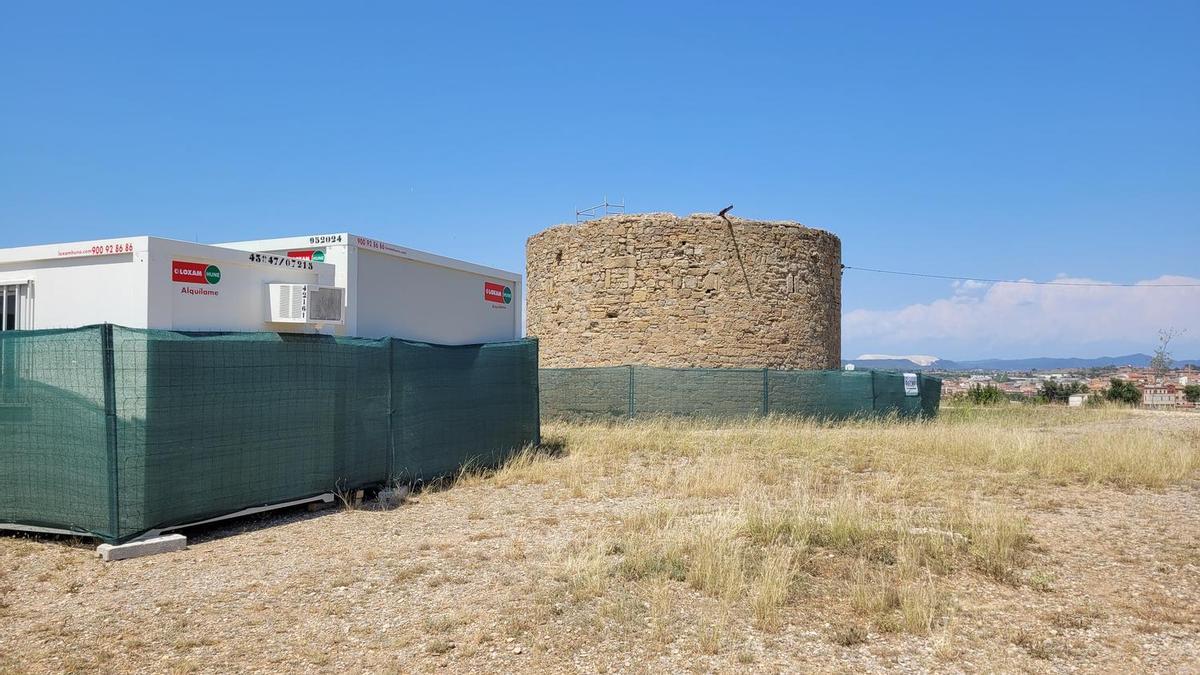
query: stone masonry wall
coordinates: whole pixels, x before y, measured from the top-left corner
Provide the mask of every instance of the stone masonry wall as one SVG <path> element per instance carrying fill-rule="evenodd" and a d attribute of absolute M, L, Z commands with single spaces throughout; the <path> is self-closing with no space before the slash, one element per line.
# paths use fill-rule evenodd
<path fill-rule="evenodd" d="M 527 243 L 527 334 L 538 338 L 541 367 L 571 367 L 633 364 L 675 367 L 762 367 L 836 370 L 840 365 L 841 272 L 839 239 L 830 233 L 793 223 L 731 219 L 753 296 L 748 290 L 724 221 L 714 214 L 694 214 L 684 218 L 665 213 L 610 216 L 581 224 L 555 226 L 531 237 Z"/>

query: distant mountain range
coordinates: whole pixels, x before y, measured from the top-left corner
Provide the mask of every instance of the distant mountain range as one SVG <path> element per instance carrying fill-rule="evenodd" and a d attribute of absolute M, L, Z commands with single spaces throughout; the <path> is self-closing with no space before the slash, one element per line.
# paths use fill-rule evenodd
<path fill-rule="evenodd" d="M 1147 367 L 1152 359 L 1150 355 L 1138 353 L 1120 356 L 1091 358 L 1069 358 L 1046 357 L 1019 359 L 991 359 L 964 361 L 951 361 L 929 356 L 896 356 L 867 354 L 855 359 L 841 361 L 843 365 L 852 364 L 857 368 L 885 370 L 918 371 L 922 370 L 963 371 L 981 370 L 986 371 L 1000 371 L 1061 370 L 1119 366 Z M 1175 367 L 1190 365 L 1200 367 L 1200 360 L 1175 360 Z"/>

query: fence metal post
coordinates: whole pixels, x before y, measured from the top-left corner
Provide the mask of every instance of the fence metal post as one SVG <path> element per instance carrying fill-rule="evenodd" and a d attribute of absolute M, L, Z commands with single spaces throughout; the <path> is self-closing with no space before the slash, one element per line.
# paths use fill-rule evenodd
<path fill-rule="evenodd" d="M 105 434 L 109 490 L 108 499 L 110 537 L 115 540 L 120 537 L 119 491 L 118 469 L 116 401 L 115 386 L 115 363 L 113 341 L 113 325 L 106 323 L 100 326 L 104 410 L 105 418 Z"/>
<path fill-rule="evenodd" d="M 634 395 L 635 391 L 634 374 L 634 366 L 630 364 L 629 368 L 628 381 L 628 415 L 631 420 L 635 415 L 635 404 Z"/>
<path fill-rule="evenodd" d="M 870 373 L 872 388 L 872 405 L 871 409 L 872 413 L 878 412 L 877 401 L 878 394 L 877 391 L 877 379 L 875 370 L 871 370 Z"/>
<path fill-rule="evenodd" d="M 532 370 L 534 390 L 534 408 L 536 432 L 535 437 L 535 445 L 540 446 L 542 442 L 541 429 L 541 411 L 540 370 L 538 366 L 539 354 L 540 347 L 535 337 L 532 342 L 533 356 L 533 366 Z"/>
<path fill-rule="evenodd" d="M 388 410 L 387 423 L 388 443 L 387 472 L 387 488 L 392 489 L 396 480 L 395 469 L 395 454 L 396 450 L 395 437 L 395 408 L 394 393 L 395 389 L 394 376 L 394 339 L 389 337 L 387 343 L 388 375 Z"/>
<path fill-rule="evenodd" d="M 764 418 L 769 416 L 769 368 L 763 368 L 762 389 L 762 415 Z"/>

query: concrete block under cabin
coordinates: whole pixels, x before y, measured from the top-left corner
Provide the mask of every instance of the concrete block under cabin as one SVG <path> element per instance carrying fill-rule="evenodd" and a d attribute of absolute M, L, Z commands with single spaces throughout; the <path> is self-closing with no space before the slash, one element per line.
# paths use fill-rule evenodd
<path fill-rule="evenodd" d="M 115 545 L 111 544 L 102 544 L 97 547 L 96 554 L 105 562 L 110 562 L 179 551 L 186 549 L 187 541 L 186 536 L 179 534 L 169 534 Z"/>

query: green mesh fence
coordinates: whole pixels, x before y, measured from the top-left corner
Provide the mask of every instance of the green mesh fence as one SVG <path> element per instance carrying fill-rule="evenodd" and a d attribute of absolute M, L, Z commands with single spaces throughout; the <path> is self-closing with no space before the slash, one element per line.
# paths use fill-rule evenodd
<path fill-rule="evenodd" d="M 643 367 L 633 367 L 633 410 L 635 415 L 654 416 L 660 415 L 681 416 L 698 415 L 717 418 L 745 417 L 763 414 L 764 410 L 763 396 L 764 370 L 718 369 L 678 369 Z"/>
<path fill-rule="evenodd" d="M 0 522 L 72 530 L 119 542 L 148 531 L 342 489 L 347 490 L 392 480 L 427 479 L 450 473 L 467 464 L 494 464 L 517 448 L 539 441 L 536 341 L 524 341 L 463 347 L 447 347 L 387 339 L 378 340 L 272 333 L 191 334 L 95 326 L 72 331 L 0 332 Z"/>
<path fill-rule="evenodd" d="M 114 328 L 119 533 L 129 533 L 217 516 L 253 506 L 261 506 L 328 492 L 336 482 L 347 489 L 386 479 L 389 455 L 389 341 L 268 333 L 199 335 Z"/>
<path fill-rule="evenodd" d="M 891 414 L 904 418 L 937 415 L 942 383 L 938 378 L 917 375 L 917 395 L 907 394 L 903 374 L 878 371 L 804 371 L 761 369 L 677 369 L 634 366 L 540 370 L 541 414 L 545 419 L 586 419 L 651 416 L 657 415 L 726 418 L 786 415 L 832 419 Z"/>
<path fill-rule="evenodd" d="M 541 411 L 543 416 L 549 418 L 575 418 L 580 419 L 609 418 L 633 415 L 633 379 L 631 366 L 614 367 L 543 369 L 539 370 Z"/>
<path fill-rule="evenodd" d="M 106 391 L 103 378 L 104 348 L 99 329 L 75 331 L 0 332 L 0 520 L 46 527 L 58 527 L 87 532 L 108 532 L 110 527 L 110 498 L 115 497 L 108 471 L 110 447 L 106 403 L 111 403 L 111 391 Z"/>
<path fill-rule="evenodd" d="M 773 370 L 768 372 L 768 411 L 777 414 L 823 418 L 842 418 L 874 412 L 874 382 L 870 372 L 824 371 L 783 371 Z"/>
<path fill-rule="evenodd" d="M 400 413 L 400 423 L 394 426 L 395 449 L 393 474 L 406 479 L 427 479 L 451 473 L 463 466 L 495 466 L 510 450 L 536 441 L 540 435 L 536 341 L 530 341 L 451 347 L 393 341 L 392 372 L 403 374 L 394 378 L 393 400 Z"/>

